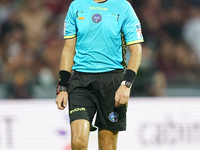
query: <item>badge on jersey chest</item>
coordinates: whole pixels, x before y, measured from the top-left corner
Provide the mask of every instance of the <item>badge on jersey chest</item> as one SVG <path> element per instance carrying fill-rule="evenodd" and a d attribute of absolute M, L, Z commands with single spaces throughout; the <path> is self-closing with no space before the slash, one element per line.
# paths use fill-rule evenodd
<path fill-rule="evenodd" d="M 94 23 L 98 23 L 102 20 L 102 16 L 99 14 L 94 14 L 92 17 L 92 19 Z"/>

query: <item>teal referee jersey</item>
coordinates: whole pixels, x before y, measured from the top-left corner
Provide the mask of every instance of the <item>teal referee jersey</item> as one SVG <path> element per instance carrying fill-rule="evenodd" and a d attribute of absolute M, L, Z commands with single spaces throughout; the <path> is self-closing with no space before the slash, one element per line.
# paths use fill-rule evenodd
<path fill-rule="evenodd" d="M 71 4 L 65 19 L 64 26 L 64 38 L 67 39 L 77 37 L 76 48 L 76 52 L 74 58 L 74 65 L 72 69 L 80 72 L 93 73 L 98 73 L 111 71 L 117 69 L 124 69 L 126 66 L 125 57 L 126 45 L 129 45 L 143 42 L 143 38 L 142 33 L 140 22 L 135 12 L 130 3 L 125 0 L 108 0 L 102 3 L 97 3 L 92 0 L 74 0 Z"/>

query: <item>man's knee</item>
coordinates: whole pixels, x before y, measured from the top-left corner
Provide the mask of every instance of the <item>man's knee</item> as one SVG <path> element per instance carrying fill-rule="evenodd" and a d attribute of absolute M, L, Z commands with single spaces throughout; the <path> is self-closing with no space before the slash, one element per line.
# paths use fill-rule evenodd
<path fill-rule="evenodd" d="M 87 139 L 83 137 L 84 138 L 76 138 L 71 141 L 72 142 L 71 145 L 72 143 L 72 148 L 75 149 L 86 149 L 88 144 Z"/>
<path fill-rule="evenodd" d="M 117 148 L 117 143 L 118 131 L 103 130 L 99 129 L 99 137 L 98 135 L 99 143 L 99 150 L 116 150 Z"/>
<path fill-rule="evenodd" d="M 90 124 L 87 120 L 81 119 L 77 120 L 76 120 L 71 123 L 71 141 L 72 149 L 75 150 L 85 150 L 87 149 L 89 134 L 90 128 Z"/>

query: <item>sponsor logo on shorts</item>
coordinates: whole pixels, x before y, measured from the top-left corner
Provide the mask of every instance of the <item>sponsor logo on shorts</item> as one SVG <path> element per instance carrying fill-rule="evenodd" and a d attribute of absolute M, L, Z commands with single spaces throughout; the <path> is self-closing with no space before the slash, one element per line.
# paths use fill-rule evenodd
<path fill-rule="evenodd" d="M 71 114 L 75 112 L 82 111 L 86 111 L 86 109 L 84 108 L 76 108 L 72 110 L 71 109 L 70 114 Z"/>
<path fill-rule="evenodd" d="M 118 113 L 114 112 L 111 112 L 109 115 L 109 120 L 112 122 L 117 122 L 119 118 L 119 117 Z"/>
<path fill-rule="evenodd" d="M 93 22 L 95 23 L 99 23 L 102 19 L 101 15 L 99 14 L 94 14 L 92 17 Z"/>

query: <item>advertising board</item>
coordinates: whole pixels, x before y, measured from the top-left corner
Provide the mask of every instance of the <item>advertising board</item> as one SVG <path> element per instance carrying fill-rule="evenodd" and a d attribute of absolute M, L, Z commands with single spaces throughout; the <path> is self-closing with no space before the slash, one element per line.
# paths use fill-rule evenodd
<path fill-rule="evenodd" d="M 129 101 L 127 116 L 127 131 L 123 131 L 119 133 L 118 144 L 118 150 L 170 150 L 200 150 L 200 98 L 131 98 Z M 68 114 L 68 110 L 58 110 L 54 101 L 55 100 L 0 100 L 0 150 L 42 150 L 46 149 L 51 150 L 70 150 L 70 130 Z M 88 150 L 98 150 L 97 132 L 91 132 L 89 143 Z"/>

